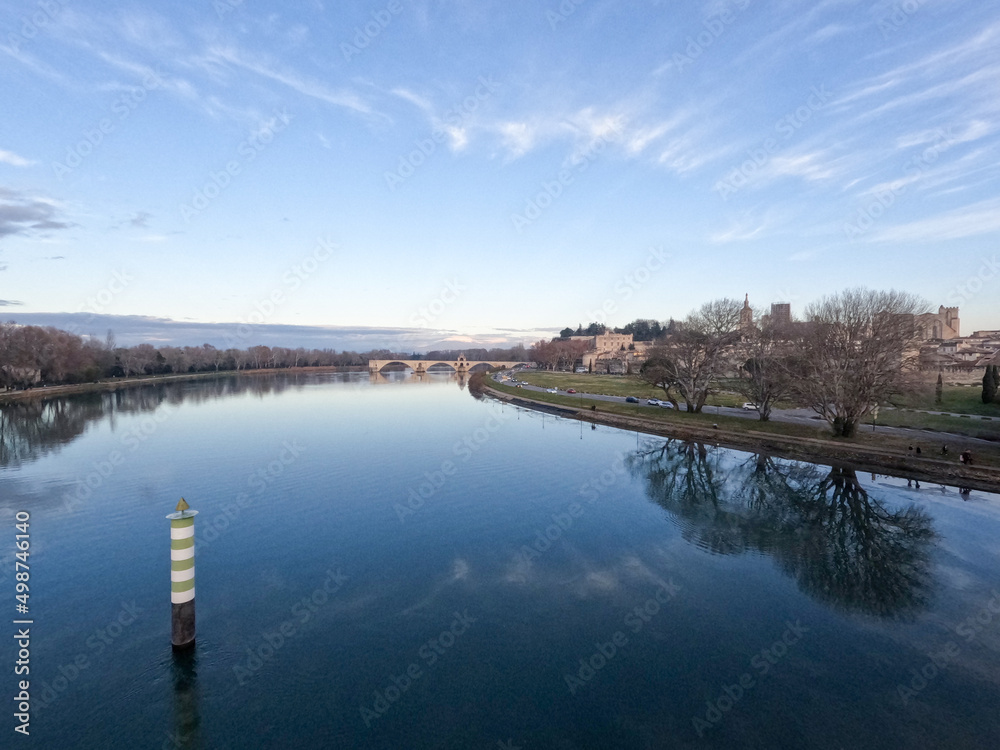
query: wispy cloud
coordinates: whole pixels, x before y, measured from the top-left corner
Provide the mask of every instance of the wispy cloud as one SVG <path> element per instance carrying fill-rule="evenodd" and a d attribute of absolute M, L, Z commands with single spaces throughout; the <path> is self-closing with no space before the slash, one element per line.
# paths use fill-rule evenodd
<path fill-rule="evenodd" d="M 348 90 L 332 90 L 324 84 L 306 77 L 261 56 L 255 56 L 244 52 L 232 46 L 215 46 L 210 49 L 207 57 L 210 61 L 229 64 L 246 70 L 268 79 L 278 82 L 302 95 L 359 113 L 369 115 L 373 114 L 371 107 L 358 94 Z"/>
<path fill-rule="evenodd" d="M 906 243 L 951 240 L 982 235 L 1000 231 L 1000 198 L 983 201 L 930 218 L 886 228 L 873 234 L 873 241 Z"/>
<path fill-rule="evenodd" d="M 9 151 L 4 150 L 0 150 L 0 162 L 8 164 L 17 167 L 27 167 L 36 163 L 35 161 L 29 160 Z"/>
<path fill-rule="evenodd" d="M 758 219 L 748 214 L 731 223 L 729 228 L 718 231 L 709 235 L 708 240 L 715 244 L 725 244 L 756 239 L 762 236 L 770 225 L 770 221 Z"/>

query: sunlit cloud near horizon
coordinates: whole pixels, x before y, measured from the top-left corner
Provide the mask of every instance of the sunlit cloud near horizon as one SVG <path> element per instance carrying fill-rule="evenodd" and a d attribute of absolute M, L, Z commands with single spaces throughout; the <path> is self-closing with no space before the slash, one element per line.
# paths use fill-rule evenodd
<path fill-rule="evenodd" d="M 359 350 L 510 346 L 593 321 L 622 326 L 634 318 L 677 319 L 711 298 L 748 296 L 756 306 L 788 301 L 797 315 L 818 298 L 857 285 L 914 292 L 932 306 L 960 306 L 963 334 L 1000 326 L 1000 8 L 984 2 L 718 1 L 684 4 L 574 0 L 543 2 L 314 2 L 297 6 L 237 0 L 127 5 L 47 0 L 6 4 L 0 19 L 0 91 L 6 104 L 0 132 L 0 306 L 4 320 L 115 331 L 120 343 L 223 344 L 229 329 L 251 325 L 260 343 Z"/>

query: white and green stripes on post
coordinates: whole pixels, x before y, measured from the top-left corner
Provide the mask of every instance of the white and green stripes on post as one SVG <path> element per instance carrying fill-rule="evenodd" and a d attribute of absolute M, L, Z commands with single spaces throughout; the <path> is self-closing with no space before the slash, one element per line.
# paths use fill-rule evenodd
<path fill-rule="evenodd" d="M 194 646 L 195 636 L 195 571 L 194 556 L 195 552 L 194 517 L 198 511 L 191 510 L 182 497 L 174 512 L 166 516 L 171 522 L 171 639 L 174 649 L 186 649 Z"/>
<path fill-rule="evenodd" d="M 194 516 L 198 511 L 187 511 L 170 514 L 171 526 L 171 602 L 176 605 L 195 599 Z"/>

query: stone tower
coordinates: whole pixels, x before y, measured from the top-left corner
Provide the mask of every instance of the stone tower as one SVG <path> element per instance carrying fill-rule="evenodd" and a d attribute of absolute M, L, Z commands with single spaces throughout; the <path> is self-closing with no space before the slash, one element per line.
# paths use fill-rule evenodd
<path fill-rule="evenodd" d="M 740 324 L 741 328 L 748 328 L 753 326 L 753 312 L 748 301 L 748 292 L 745 297 L 744 305 L 740 313 Z"/>

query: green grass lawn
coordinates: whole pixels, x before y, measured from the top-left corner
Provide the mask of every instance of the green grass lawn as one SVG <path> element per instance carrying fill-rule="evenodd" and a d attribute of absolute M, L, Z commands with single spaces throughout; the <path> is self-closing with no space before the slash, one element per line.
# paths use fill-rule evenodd
<path fill-rule="evenodd" d="M 645 382 L 633 375 L 602 375 L 596 374 L 535 371 L 525 371 L 516 375 L 518 379 L 534 385 L 547 388 L 554 387 L 564 390 L 570 388 L 586 393 L 615 396 L 634 396 L 645 399 L 652 398 L 664 399 L 665 395 L 664 391 Z M 739 406 L 747 400 L 741 396 L 727 391 L 709 396 L 706 406 Z"/>
<path fill-rule="evenodd" d="M 981 399 L 982 389 L 977 387 L 945 385 L 942 391 L 942 401 L 939 405 L 935 402 L 934 387 L 930 386 L 922 392 L 911 394 L 895 399 L 895 405 L 901 408 L 935 411 L 942 411 L 983 416 L 992 416 L 1000 418 L 1000 403 L 984 404 Z"/>
<path fill-rule="evenodd" d="M 971 415 L 958 417 L 928 414 L 916 411 L 906 411 L 881 409 L 878 415 L 877 424 L 883 425 L 952 433 L 988 439 L 1000 439 L 1000 420 L 986 420 L 979 416 Z"/>

